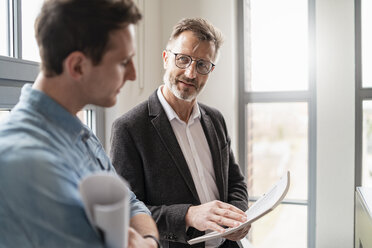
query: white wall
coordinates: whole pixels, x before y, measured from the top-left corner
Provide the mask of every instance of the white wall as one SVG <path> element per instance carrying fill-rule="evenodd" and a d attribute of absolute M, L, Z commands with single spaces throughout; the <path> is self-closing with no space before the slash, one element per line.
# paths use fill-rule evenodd
<path fill-rule="evenodd" d="M 161 0 L 163 13 L 162 17 L 163 31 L 162 43 L 164 47 L 168 40 L 173 27 L 181 18 L 190 17 L 202 17 L 207 19 L 222 31 L 225 37 L 225 41 L 221 49 L 220 57 L 215 69 L 211 74 L 204 90 L 198 98 L 199 101 L 206 104 L 214 107 L 221 111 L 225 118 L 230 136 L 232 141 L 232 147 L 237 158 L 237 136 L 238 127 L 237 118 L 237 64 L 237 56 L 236 23 L 237 19 L 236 14 L 236 1 L 224 0 Z"/>
<path fill-rule="evenodd" d="M 137 32 L 137 42 L 138 44 L 135 58 L 137 61 L 141 55 L 144 62 L 137 66 L 137 80 L 133 82 L 128 81 L 122 89 L 118 96 L 118 100 L 115 106 L 105 110 L 105 145 L 106 151 L 110 151 L 110 140 L 112 123 L 117 118 L 141 102 L 146 100 L 151 93 L 161 84 L 162 80 L 163 70 L 161 53 L 162 51 L 161 36 L 161 17 L 160 0 L 153 0 L 149 1 L 145 1 L 144 9 L 142 10 L 143 16 Z M 140 89 L 138 80 L 143 80 L 144 87 Z"/>
<path fill-rule="evenodd" d="M 317 211 L 316 248 L 353 248 L 354 167 L 355 106 L 354 55 L 354 9 L 353 0 L 322 0 L 316 2 L 316 38 L 317 52 L 316 67 L 317 73 L 316 77 L 317 91 Z"/>

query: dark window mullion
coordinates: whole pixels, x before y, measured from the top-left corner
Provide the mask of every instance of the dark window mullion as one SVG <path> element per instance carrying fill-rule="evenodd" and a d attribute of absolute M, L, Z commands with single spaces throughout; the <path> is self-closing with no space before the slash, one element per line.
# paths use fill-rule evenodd
<path fill-rule="evenodd" d="M 287 92 L 245 92 L 244 96 L 244 100 L 245 104 L 256 103 L 264 103 L 262 102 L 271 103 L 292 102 L 308 102 L 311 96 L 311 95 L 310 91 L 291 91 Z"/>
<path fill-rule="evenodd" d="M 19 59 L 22 59 L 22 21 L 21 4 L 21 0 L 9 0 L 12 1 L 12 27 L 13 31 L 12 33 L 13 37 L 12 41 L 13 43 L 12 56 Z"/>

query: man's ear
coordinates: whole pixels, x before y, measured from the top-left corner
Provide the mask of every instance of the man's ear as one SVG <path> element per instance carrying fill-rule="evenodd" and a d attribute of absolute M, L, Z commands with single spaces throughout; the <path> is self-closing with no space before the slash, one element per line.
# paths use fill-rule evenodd
<path fill-rule="evenodd" d="M 82 78 L 89 68 L 87 68 L 91 65 L 91 61 L 81 52 L 77 51 L 70 53 L 66 58 L 63 63 L 64 65 L 64 69 L 71 78 L 78 81 Z"/>
<path fill-rule="evenodd" d="M 166 69 L 167 68 L 168 58 L 169 60 L 168 53 L 165 49 L 162 53 L 163 63 L 163 68 Z"/>

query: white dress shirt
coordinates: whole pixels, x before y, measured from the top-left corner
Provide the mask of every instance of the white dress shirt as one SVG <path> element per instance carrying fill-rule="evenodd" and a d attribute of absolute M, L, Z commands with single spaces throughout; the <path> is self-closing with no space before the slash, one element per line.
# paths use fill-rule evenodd
<path fill-rule="evenodd" d="M 187 163 L 199 197 L 201 204 L 220 199 L 219 193 L 217 188 L 211 152 L 200 121 L 201 116 L 199 106 L 197 103 L 195 104 L 188 122 L 188 124 L 181 120 L 177 114 L 165 99 L 162 93 L 162 87 L 167 87 L 163 85 L 158 88 L 157 94 L 162 106 L 165 111 L 173 130 Z M 223 242 L 224 239 L 214 239 L 206 242 L 206 248 L 212 247 L 216 247 Z"/>

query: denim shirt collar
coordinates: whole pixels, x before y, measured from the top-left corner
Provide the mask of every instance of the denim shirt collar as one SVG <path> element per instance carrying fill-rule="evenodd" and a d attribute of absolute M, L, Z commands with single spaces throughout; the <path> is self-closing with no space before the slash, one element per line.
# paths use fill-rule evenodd
<path fill-rule="evenodd" d="M 20 98 L 20 104 L 25 106 L 27 105 L 31 105 L 33 109 L 34 109 L 46 116 L 52 122 L 58 127 L 65 131 L 68 136 L 74 141 L 81 136 L 86 139 L 90 137 L 92 134 L 91 130 L 83 125 L 83 123 L 75 116 L 74 116 L 58 103 L 46 94 L 43 92 L 32 88 L 32 84 L 27 84 L 23 86 Z"/>

